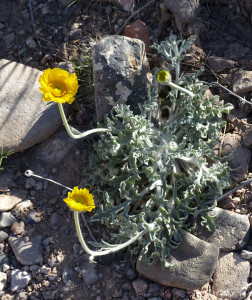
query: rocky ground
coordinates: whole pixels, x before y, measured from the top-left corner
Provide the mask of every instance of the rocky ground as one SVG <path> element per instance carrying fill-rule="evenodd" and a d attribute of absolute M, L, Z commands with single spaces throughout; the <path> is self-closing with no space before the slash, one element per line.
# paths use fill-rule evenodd
<path fill-rule="evenodd" d="M 124 253 L 119 253 L 113 256 L 105 257 L 95 265 L 89 265 L 87 255 L 83 252 L 76 236 L 72 214 L 62 201 L 68 190 L 39 179 L 28 178 L 23 174 L 27 169 L 71 187 L 80 183 L 83 179 L 82 172 L 92 148 L 90 139 L 80 142 L 74 142 L 68 138 L 64 130 L 60 129 L 57 133 L 44 142 L 24 151 L 13 154 L 8 159 L 3 161 L 4 172 L 0 172 L 0 277 L 1 299 L 130 299 L 150 299 L 154 300 L 183 299 L 217 299 L 211 292 L 211 282 L 198 291 L 190 291 L 164 286 L 139 275 L 124 259 Z M 144 27 L 140 37 L 147 45 L 164 40 L 171 31 L 185 38 L 191 36 L 196 38 L 195 45 L 185 59 L 184 70 L 196 70 L 201 66 L 205 66 L 204 80 L 211 82 L 218 82 L 248 100 L 251 100 L 252 84 L 252 35 L 251 18 L 252 6 L 251 1 L 201 1 L 197 19 L 187 21 L 186 16 L 176 15 L 176 7 L 172 6 L 172 1 L 150 1 L 150 5 L 136 13 L 147 1 L 121 1 L 122 7 L 115 1 L 53 0 L 42 1 L 30 0 L 1 0 L 0 5 L 0 58 L 16 61 L 40 70 L 56 66 L 63 63 L 74 62 L 76 66 L 83 65 L 88 71 L 89 55 L 94 44 L 105 36 L 117 34 L 137 35 L 137 29 Z M 236 108 L 227 129 L 229 139 L 231 134 L 237 134 L 244 139 L 239 147 L 243 175 L 251 171 L 250 159 L 244 159 L 247 149 L 251 150 L 251 105 L 245 103 L 218 86 L 212 86 L 212 92 L 233 103 Z M 92 90 L 85 73 L 77 100 L 71 111 L 71 123 L 84 130 L 95 124 L 95 111 Z M 251 187 L 246 187 L 221 203 L 221 207 L 249 216 L 252 211 Z M 88 214 L 86 220 L 94 236 L 100 236 L 105 229 L 89 222 Z M 150 47 L 147 54 L 151 68 L 160 63 L 155 53 Z M 141 20 L 146 26 L 136 23 L 124 31 L 125 25 L 136 21 Z M 83 230 L 90 239 L 87 229 L 83 220 Z M 250 242 L 245 250 L 252 251 Z M 127 11 L 127 3 L 133 4 Z M 170 9 L 164 8 L 165 2 Z"/>

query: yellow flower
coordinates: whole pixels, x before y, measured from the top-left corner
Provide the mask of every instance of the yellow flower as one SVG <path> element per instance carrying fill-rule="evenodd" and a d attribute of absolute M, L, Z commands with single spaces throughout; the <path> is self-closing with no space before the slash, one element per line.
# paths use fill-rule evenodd
<path fill-rule="evenodd" d="M 67 71 L 56 68 L 53 69 L 49 68 L 43 72 L 39 79 L 39 82 L 41 86 L 39 89 L 43 95 L 43 100 L 47 102 L 52 101 L 60 103 L 66 103 L 66 102 L 70 104 L 74 101 L 74 97 L 77 92 L 78 88 L 78 82 L 76 74 L 74 73 L 70 75 Z"/>
<path fill-rule="evenodd" d="M 91 212 L 95 207 L 93 196 L 86 188 L 82 189 L 77 188 L 79 187 L 74 187 L 73 191 L 72 192 L 68 192 L 68 197 L 65 199 L 62 200 L 73 210 L 78 211 L 80 212 L 85 211 Z"/>
<path fill-rule="evenodd" d="M 158 82 L 163 85 L 164 85 L 170 82 L 171 81 L 171 77 L 170 73 L 164 70 L 163 70 L 159 72 L 158 75 Z"/>

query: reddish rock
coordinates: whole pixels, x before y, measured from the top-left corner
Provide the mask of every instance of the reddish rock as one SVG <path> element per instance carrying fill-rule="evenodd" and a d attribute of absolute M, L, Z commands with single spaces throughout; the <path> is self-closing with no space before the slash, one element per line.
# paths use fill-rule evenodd
<path fill-rule="evenodd" d="M 125 25 L 124 33 L 127 37 L 139 39 L 144 42 L 146 52 L 148 52 L 150 47 L 151 43 L 149 35 L 149 31 L 147 25 L 142 21 L 138 19 L 134 22 L 126 26 Z"/>

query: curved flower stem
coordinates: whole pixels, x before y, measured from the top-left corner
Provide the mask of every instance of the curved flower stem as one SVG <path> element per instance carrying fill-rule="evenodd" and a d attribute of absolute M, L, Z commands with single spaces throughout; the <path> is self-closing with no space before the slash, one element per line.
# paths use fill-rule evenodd
<path fill-rule="evenodd" d="M 124 248 L 125 248 L 136 241 L 143 235 L 152 229 L 149 228 L 145 229 L 136 235 L 128 241 L 124 243 L 116 245 L 111 246 L 112 248 L 107 250 L 97 251 L 92 251 L 92 250 L 88 248 L 87 244 L 85 242 L 81 232 L 79 221 L 79 213 L 78 211 L 74 211 L 74 218 L 76 230 L 79 240 L 83 248 L 87 253 L 91 255 L 91 259 L 95 257 L 96 256 L 101 256 L 116 252 Z"/>
<path fill-rule="evenodd" d="M 58 103 L 58 105 L 62 120 L 67 132 L 71 138 L 72 137 L 74 139 L 78 139 L 86 137 L 91 134 L 96 133 L 109 131 L 108 130 L 107 128 L 98 128 L 89 130 L 79 134 L 74 134 L 71 129 L 67 121 L 63 107 L 62 103 Z"/>
<path fill-rule="evenodd" d="M 188 90 L 172 82 L 170 82 L 166 84 L 170 85 L 169 86 L 178 90 L 187 94 L 192 97 L 196 96 L 195 95 L 195 94 Z"/>

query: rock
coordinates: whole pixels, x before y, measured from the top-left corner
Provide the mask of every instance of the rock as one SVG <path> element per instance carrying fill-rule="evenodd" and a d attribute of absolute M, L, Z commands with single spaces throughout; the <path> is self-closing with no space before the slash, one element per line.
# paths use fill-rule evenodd
<path fill-rule="evenodd" d="M 38 223 L 40 220 L 39 213 L 35 210 L 31 210 L 28 214 L 26 218 L 27 223 L 31 225 L 35 223 Z"/>
<path fill-rule="evenodd" d="M 235 132 L 241 136 L 242 138 L 241 144 L 246 147 L 249 148 L 252 146 L 252 124 L 247 123 L 246 119 L 243 119 L 241 120 L 237 118 L 231 121 L 233 121 L 234 129 L 235 127 Z"/>
<path fill-rule="evenodd" d="M 69 33 L 69 39 L 72 40 L 76 40 L 81 39 L 82 35 L 82 29 L 78 28 L 77 29 L 71 30 Z"/>
<path fill-rule="evenodd" d="M 19 203 L 15 208 L 17 211 L 22 212 L 27 211 L 25 210 L 31 209 L 33 208 L 33 204 L 32 204 L 31 200 L 26 200 L 24 201 Z"/>
<path fill-rule="evenodd" d="M 250 224 L 247 215 L 243 215 L 217 207 L 209 214 L 216 217 L 215 221 L 216 227 L 215 231 L 211 232 L 204 227 L 199 224 L 196 235 L 199 238 L 207 242 L 215 245 L 219 247 L 221 251 L 238 251 L 243 249 L 246 244 L 249 240 L 250 234 Z"/>
<path fill-rule="evenodd" d="M 201 240 L 187 232 L 183 232 L 183 240 L 177 249 L 171 251 L 171 255 L 174 260 L 175 264 L 173 267 L 162 270 L 161 263 L 151 266 L 141 261 L 137 261 L 136 269 L 142 275 L 161 284 L 178 288 L 192 290 L 200 287 L 210 280 L 218 261 L 219 251 L 218 247 Z"/>
<path fill-rule="evenodd" d="M 54 212 L 50 217 L 50 224 L 51 226 L 55 226 L 58 222 L 59 221 L 59 217 L 58 213 Z"/>
<path fill-rule="evenodd" d="M 248 71 L 242 70 L 238 72 L 236 72 L 236 74 L 233 84 L 233 92 L 237 93 L 238 94 L 243 94 L 252 91 L 252 71 Z"/>
<path fill-rule="evenodd" d="M 235 207 L 235 203 L 234 200 L 230 197 L 225 197 L 225 198 L 219 201 L 218 203 L 218 207 L 225 209 L 235 209 L 236 205 Z"/>
<path fill-rule="evenodd" d="M 36 49 L 37 46 L 35 41 L 31 38 L 28 38 L 25 42 L 25 43 L 27 47 L 32 49 Z"/>
<path fill-rule="evenodd" d="M 146 101 L 151 84 L 148 78 L 149 66 L 146 57 L 144 43 L 137 39 L 133 39 L 122 36 L 108 36 L 95 45 L 93 51 L 93 67 L 94 81 L 95 95 L 96 113 L 98 122 L 103 121 L 104 115 L 109 112 L 111 108 L 117 104 L 124 103 L 131 105 L 131 107 L 134 111 L 139 113 L 138 103 Z"/>
<path fill-rule="evenodd" d="M 84 281 L 87 286 L 90 285 L 95 284 L 99 279 L 99 277 L 98 277 L 95 264 L 87 262 L 86 262 L 82 264 L 81 269 L 81 273 Z"/>
<path fill-rule="evenodd" d="M 48 14 L 50 14 L 50 9 L 46 6 L 45 6 L 41 9 L 43 10 L 41 11 L 43 16 L 44 16 Z"/>
<path fill-rule="evenodd" d="M 3 39 L 7 47 L 9 47 L 14 43 L 15 39 L 15 33 L 11 33 L 6 35 L 1 39 Z"/>
<path fill-rule="evenodd" d="M 193 44 L 192 45 L 184 58 L 184 63 L 186 64 L 200 67 L 205 60 L 206 55 L 204 51 L 200 48 Z"/>
<path fill-rule="evenodd" d="M 39 145 L 35 148 L 32 155 L 33 159 L 40 161 L 47 164 L 51 164 L 55 165 L 59 163 L 62 163 L 62 160 L 69 154 L 77 150 L 78 150 L 77 145 L 80 145 L 81 142 L 77 140 L 72 139 L 67 133 L 65 129 L 61 128 L 63 129 L 58 130 L 54 135 Z"/>
<path fill-rule="evenodd" d="M 14 222 L 12 225 L 11 230 L 14 235 L 19 235 L 24 233 L 25 231 L 25 225 L 23 221 L 19 222 Z"/>
<path fill-rule="evenodd" d="M 179 29 L 181 29 L 181 24 L 184 24 L 193 22 L 196 20 L 198 7 L 200 2 L 191 0 L 190 1 L 186 0 L 165 0 L 164 2 L 166 7 L 171 11 L 175 18 L 176 24 Z"/>
<path fill-rule="evenodd" d="M 135 5 L 135 1 L 133 0 L 116 0 L 116 2 L 119 6 L 125 10 L 125 11 L 130 12 L 132 11 Z"/>
<path fill-rule="evenodd" d="M 128 268 L 128 269 L 126 273 L 127 278 L 130 280 L 134 280 L 136 278 L 137 274 L 132 268 Z"/>
<path fill-rule="evenodd" d="M 39 78 L 42 72 L 36 69 L 14 62 L 2 59 L 0 61 L 0 84 L 1 88 L 0 105 L 0 145 L 3 145 L 5 153 L 12 149 L 16 152 L 24 150 L 44 140 L 54 133 L 62 123 L 58 108 L 56 103 L 42 101 L 42 95 L 39 90 Z"/>
<path fill-rule="evenodd" d="M 18 262 L 24 265 L 30 265 L 39 264 L 43 262 L 41 236 L 37 236 L 35 237 L 31 237 L 29 241 L 26 242 L 26 239 L 22 237 L 18 238 L 19 237 L 9 237 L 9 243 L 13 251 Z"/>
<path fill-rule="evenodd" d="M 51 268 L 44 266 L 42 266 L 41 269 L 41 273 L 44 274 L 48 275 L 51 271 Z M 64 271 L 63 272 L 64 274 Z M 63 281 L 64 283 L 64 280 Z"/>
<path fill-rule="evenodd" d="M 0 244 L 2 242 L 8 238 L 8 234 L 4 231 L 0 231 Z"/>
<path fill-rule="evenodd" d="M 26 178 L 25 184 L 25 188 L 28 189 L 35 187 L 36 183 L 35 179 L 31 177 L 27 179 Z"/>
<path fill-rule="evenodd" d="M 145 292 L 148 288 L 148 286 L 147 282 L 139 278 L 135 280 L 132 283 L 133 286 L 136 293 L 137 294 Z"/>
<path fill-rule="evenodd" d="M 62 280 L 66 285 L 69 281 L 73 281 L 74 275 L 73 276 L 73 271 L 71 269 L 67 268 L 66 267 L 63 271 L 62 276 Z"/>
<path fill-rule="evenodd" d="M 252 258 L 252 251 L 242 250 L 241 254 L 241 258 L 245 259 L 246 260 L 251 260 Z"/>
<path fill-rule="evenodd" d="M 177 297 L 175 298 L 180 298 L 184 299 L 186 295 L 186 291 L 178 288 L 173 288 L 172 292 L 173 296 Z"/>
<path fill-rule="evenodd" d="M 0 272 L 3 272 L 4 266 L 5 265 L 9 265 L 9 260 L 8 256 L 4 253 L 5 254 L 0 254 Z"/>
<path fill-rule="evenodd" d="M 28 191 L 22 190 L 11 190 L 13 191 L 9 194 L 4 194 L 0 195 L 0 212 L 3 212 L 11 210 L 13 208 L 19 203 L 26 198 L 27 192 Z"/>
<path fill-rule="evenodd" d="M 227 69 L 231 69 L 235 67 L 236 63 L 235 61 L 227 59 L 220 57 L 210 56 L 207 58 L 207 62 L 212 70 L 217 73 L 219 73 Z"/>
<path fill-rule="evenodd" d="M 15 182 L 14 181 L 14 171 L 11 169 L 8 168 L 3 171 L 5 172 L 0 172 L 0 192 L 7 192 L 12 188 L 16 186 Z"/>
<path fill-rule="evenodd" d="M 22 292 L 18 293 L 18 295 L 17 300 L 28 300 L 28 292 Z"/>
<path fill-rule="evenodd" d="M 32 277 L 31 274 L 30 274 L 25 271 L 21 271 L 17 269 L 11 271 L 11 292 L 15 292 L 19 290 L 21 290 L 27 286 Z"/>
<path fill-rule="evenodd" d="M 68 61 L 64 61 L 66 62 L 61 62 L 57 63 L 55 67 L 57 68 L 61 68 L 60 69 L 68 71 L 70 73 L 74 73 L 75 71 L 75 69 L 73 63 L 72 63 Z"/>
<path fill-rule="evenodd" d="M 247 175 L 251 159 L 251 152 L 248 148 L 244 147 L 241 143 L 241 136 L 237 135 L 238 134 L 226 133 L 223 139 L 223 143 L 221 147 L 218 144 L 214 149 L 214 154 L 223 157 L 227 156 L 231 154 L 231 156 L 228 160 L 229 165 L 231 169 L 233 169 L 231 172 L 236 178 L 240 180 L 244 178 Z"/>
<path fill-rule="evenodd" d="M 0 292 L 2 292 L 5 288 L 7 284 L 7 277 L 6 273 L 0 272 Z"/>
<path fill-rule="evenodd" d="M 131 38 L 135 38 L 140 40 L 144 42 L 146 52 L 149 52 L 151 44 L 150 38 L 149 35 L 149 31 L 147 25 L 142 21 L 138 19 L 134 22 L 126 26 L 125 25 L 124 32 L 125 36 Z"/>
<path fill-rule="evenodd" d="M 242 259 L 239 254 L 232 252 L 228 253 L 221 253 L 213 278 L 213 285 L 212 290 L 213 294 L 217 296 L 218 299 L 224 299 L 235 300 L 240 299 L 239 292 L 243 287 L 247 285 L 250 272 L 250 263 L 247 261 Z"/>
<path fill-rule="evenodd" d="M 0 228 L 3 228 L 12 226 L 12 225 L 16 220 L 16 218 L 10 213 L 12 212 L 2 212 L 0 215 Z"/>

